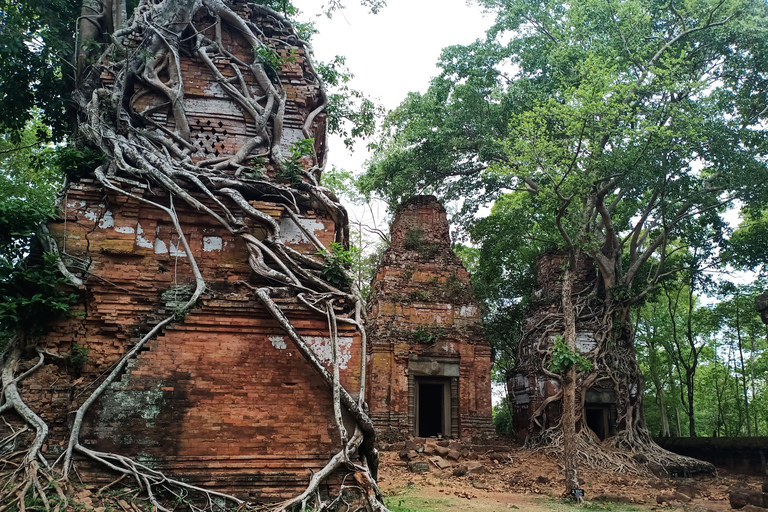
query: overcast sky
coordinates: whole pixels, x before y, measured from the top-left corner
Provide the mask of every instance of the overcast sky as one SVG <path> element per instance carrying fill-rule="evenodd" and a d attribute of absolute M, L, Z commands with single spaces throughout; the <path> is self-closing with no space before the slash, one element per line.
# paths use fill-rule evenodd
<path fill-rule="evenodd" d="M 355 76 L 352 87 L 362 91 L 389 110 L 396 107 L 410 91 L 426 91 L 430 81 L 438 72 L 436 64 L 443 47 L 458 44 L 467 44 L 482 36 L 493 20 L 477 6 L 468 6 L 465 0 L 387 0 L 388 5 L 375 16 L 360 6 L 358 0 L 343 0 L 347 7 L 344 11 L 335 13 L 332 19 L 313 16 L 324 2 L 316 0 L 294 0 L 294 4 L 304 12 L 303 18 L 312 18 L 320 32 L 313 37 L 313 48 L 317 60 L 329 61 L 336 55 L 345 55 L 348 68 Z M 364 144 L 358 144 L 353 155 L 349 154 L 339 138 L 329 140 L 329 164 L 358 173 L 363 170 L 363 163 L 369 157 Z"/>

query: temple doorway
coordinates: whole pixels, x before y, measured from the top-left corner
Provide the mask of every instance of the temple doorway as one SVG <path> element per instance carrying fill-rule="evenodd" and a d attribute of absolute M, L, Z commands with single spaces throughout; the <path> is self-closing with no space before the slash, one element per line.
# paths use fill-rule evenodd
<path fill-rule="evenodd" d="M 419 437 L 451 437 L 451 427 L 450 378 L 416 378 L 417 387 L 416 402 L 415 435 Z"/>

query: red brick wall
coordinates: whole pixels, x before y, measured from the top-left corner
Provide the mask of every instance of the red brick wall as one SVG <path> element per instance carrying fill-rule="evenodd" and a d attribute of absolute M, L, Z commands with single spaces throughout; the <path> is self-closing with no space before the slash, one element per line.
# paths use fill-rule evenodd
<path fill-rule="evenodd" d="M 83 445 L 138 458 L 195 482 L 260 499 L 289 495 L 306 484 L 310 469 L 318 470 L 338 448 L 333 425 L 331 393 L 241 281 L 251 275 L 242 243 L 203 216 L 177 204 L 181 224 L 209 288 L 199 307 L 145 346 L 122 377 L 99 400 L 87 418 L 82 437 Z M 68 353 L 73 342 L 89 348 L 88 360 L 79 377 L 55 364 L 44 366 L 24 388 L 24 398 L 51 423 L 50 451 L 61 451 L 68 431 L 67 419 L 100 381 L 99 377 L 155 322 L 172 313 L 175 297 L 181 303 L 188 294 L 174 297 L 174 286 L 193 286 L 188 259 L 173 249 L 179 245 L 163 212 L 136 201 L 106 193 L 92 183 L 80 183 L 67 193 L 67 219 L 49 226 L 70 256 L 92 259 L 83 308 L 85 318 L 73 318 L 57 326 L 44 343 L 51 352 Z M 288 300 L 276 300 L 299 331 L 329 363 L 326 319 Z M 360 336 L 344 324 L 339 324 L 342 353 L 342 384 L 356 395 L 360 373 Z M 333 239 L 333 223 L 323 215 L 305 211 L 304 217 L 326 244 Z M 280 219 L 281 207 L 262 203 L 261 209 Z M 307 243 L 295 243 L 291 246 L 310 255 L 313 251 Z M 134 193 L 147 193 L 146 188 L 134 187 Z"/>
<path fill-rule="evenodd" d="M 452 359 L 459 362 L 459 436 L 466 438 L 491 433 L 491 415 L 490 348 L 482 335 L 480 310 L 472 295 L 469 277 L 461 262 L 451 249 L 446 211 L 433 196 L 419 196 L 409 201 L 398 209 L 391 227 L 392 244 L 385 253 L 378 271 L 372 283 L 373 297 L 369 303 L 370 337 L 368 399 L 372 418 L 381 432 L 413 433 L 413 426 L 408 415 L 409 401 L 408 363 L 412 356 Z M 433 336 L 431 340 L 424 342 L 424 336 Z"/>
<path fill-rule="evenodd" d="M 177 216 L 208 287 L 196 308 L 147 344 L 89 412 L 80 438 L 84 446 L 125 455 L 196 483 L 261 501 L 287 497 L 306 487 L 311 470 L 319 470 L 340 447 L 335 439 L 331 393 L 242 281 L 256 286 L 265 284 L 252 275 L 243 243 L 208 216 L 176 198 Z M 49 226 L 68 265 L 88 272 L 77 315 L 56 325 L 42 343 L 49 352 L 67 355 L 75 343 L 88 349 L 88 359 L 79 374 L 66 362 L 49 363 L 22 385 L 22 397 L 52 426 L 45 450 L 53 458 L 64 449 L 73 414 L 113 366 L 155 323 L 167 317 L 188 298 L 194 285 L 193 273 L 171 221 L 160 209 L 105 189 L 87 178 L 71 185 L 64 198 L 64 216 Z M 185 106 L 197 152 L 192 155 L 195 161 L 236 152 L 251 135 L 248 116 L 222 91 L 215 78 L 196 58 L 184 57 L 180 65 L 185 78 Z M 312 77 L 302 49 L 281 67 L 280 76 L 287 98 L 282 150 L 303 137 L 301 130 L 307 116 L 320 102 L 319 86 Z M 291 300 L 277 300 L 278 304 L 319 355 L 330 364 L 327 319 Z M 355 396 L 359 388 L 361 358 L 359 333 L 339 323 L 342 352 L 342 384 Z M 277 203 L 254 201 L 250 204 L 279 221 L 283 240 L 296 250 L 317 259 L 316 250 Z M 335 239 L 335 224 L 319 206 L 301 206 L 300 221 L 326 245 Z M 169 206 L 167 197 L 154 185 L 114 177 L 114 182 L 129 193 Z M 246 62 L 253 61 L 251 49 L 225 28 L 222 39 L 231 52 Z M 251 16 L 248 5 L 240 1 L 233 6 L 243 17 L 251 17 L 269 37 L 281 37 L 270 20 Z M 324 154 L 325 114 L 318 115 L 310 129 L 320 161 Z M 114 476 L 81 460 L 77 466 L 85 479 L 111 481 Z M 168 101 L 151 92 L 134 105 L 139 110 Z M 199 29 L 214 38 L 213 19 L 202 15 L 195 18 Z M 151 114 L 157 123 L 173 129 L 174 121 L 167 109 Z M 225 76 L 236 76 L 231 62 L 222 58 L 215 63 Z M 247 68 L 240 69 L 252 94 L 260 93 Z M 275 40 L 269 40 L 277 53 L 285 56 L 289 51 Z M 195 198 L 215 210 L 217 205 L 199 193 Z M 266 236 L 263 230 L 251 225 L 251 233 L 258 238 Z M 266 176 L 274 178 L 274 169 L 266 163 Z M 107 87 L 114 77 L 102 76 Z"/>

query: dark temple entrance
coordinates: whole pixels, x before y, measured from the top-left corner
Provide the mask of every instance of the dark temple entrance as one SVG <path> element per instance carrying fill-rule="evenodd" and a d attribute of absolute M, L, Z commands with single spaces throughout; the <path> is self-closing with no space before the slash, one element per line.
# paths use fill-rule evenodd
<path fill-rule="evenodd" d="M 588 428 L 592 430 L 598 438 L 602 441 L 609 437 L 616 435 L 617 431 L 616 423 L 617 417 L 615 392 L 611 389 L 593 387 L 586 392 L 585 400 L 584 419 Z"/>
<path fill-rule="evenodd" d="M 451 432 L 450 423 L 450 379 L 417 378 L 416 417 L 416 435 L 420 437 L 436 437 L 439 435 L 449 437 Z"/>
<path fill-rule="evenodd" d="M 609 421 L 609 406 L 587 406 L 585 409 L 585 417 L 587 425 L 597 436 L 601 441 L 606 439 L 609 435 L 608 421 Z"/>

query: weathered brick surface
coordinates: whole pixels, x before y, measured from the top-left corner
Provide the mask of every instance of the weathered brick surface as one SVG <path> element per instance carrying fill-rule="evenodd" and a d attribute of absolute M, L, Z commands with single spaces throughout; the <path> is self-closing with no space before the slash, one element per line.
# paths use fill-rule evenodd
<path fill-rule="evenodd" d="M 149 342 L 90 410 L 81 436 L 83 446 L 122 454 L 195 483 L 262 501 L 293 495 L 307 485 L 311 470 L 319 470 L 338 449 L 333 418 L 332 394 L 242 281 L 262 285 L 249 268 L 243 243 L 209 217 L 178 199 L 173 202 L 182 228 L 208 287 L 197 308 Z M 78 267 L 88 279 L 76 315 L 56 325 L 42 343 L 49 352 L 68 355 L 75 343 L 88 349 L 88 360 L 79 372 L 65 361 L 45 365 L 22 386 L 23 397 L 52 427 L 45 451 L 53 458 L 64 449 L 73 414 L 114 365 L 154 324 L 172 314 L 188 298 L 195 284 L 191 268 L 171 221 L 159 208 L 105 189 L 87 178 L 71 185 L 65 194 L 62 219 L 49 225 L 70 268 Z M 185 103 L 195 144 L 200 148 L 192 157 L 199 160 L 236 152 L 251 134 L 246 114 L 222 92 L 214 77 L 197 58 L 183 57 L 181 66 L 185 79 Z M 309 70 L 301 49 L 279 72 L 287 100 L 283 150 L 301 138 L 303 121 L 320 102 L 319 84 L 307 79 Z M 290 299 L 275 300 L 325 363 L 331 365 L 327 320 Z M 340 323 L 342 384 L 355 396 L 361 375 L 360 333 Z M 279 221 L 282 239 L 294 249 L 316 259 L 316 249 L 277 203 L 254 201 L 250 204 Z M 316 209 L 300 208 L 301 223 L 325 245 L 334 240 L 336 225 L 318 203 Z M 113 181 L 130 194 L 169 206 L 168 198 L 153 185 L 117 178 Z M 252 61 L 252 53 L 243 40 L 223 30 L 224 44 L 243 61 Z M 115 477 L 81 460 L 77 463 L 81 476 L 92 481 L 111 481 Z M 259 24 L 267 37 L 280 37 L 270 21 L 253 17 L 243 2 L 234 4 L 237 12 Z M 320 160 L 324 151 L 325 114 L 317 115 L 311 128 Z M 167 102 L 152 92 L 136 103 L 137 110 Z M 161 108 L 152 115 L 157 123 L 173 129 L 173 116 Z M 213 39 L 213 19 L 201 15 L 195 22 Z M 232 62 L 216 61 L 224 76 L 235 76 Z M 252 93 L 259 92 L 247 69 L 240 69 Z M 199 193 L 194 197 L 215 211 L 219 207 Z M 251 234 L 263 239 L 264 231 L 252 225 Z M 278 53 L 286 54 L 286 47 L 270 40 Z M 266 165 L 266 175 L 274 177 L 274 169 Z M 105 74 L 103 81 L 108 86 L 114 78 Z"/>
<path fill-rule="evenodd" d="M 409 361 L 419 358 L 453 361 L 459 365 L 456 400 L 458 423 L 450 434 L 454 436 L 469 437 L 491 433 L 490 347 L 482 335 L 480 310 L 472 295 L 469 276 L 458 257 L 451 250 L 448 224 L 445 209 L 433 196 L 417 196 L 398 209 L 391 227 L 392 244 L 386 251 L 372 285 L 373 298 L 369 302 L 369 367 L 367 391 L 371 415 L 380 432 L 412 433 L 414 417 L 413 377 L 409 380 Z"/>
<path fill-rule="evenodd" d="M 519 439 L 525 439 L 529 432 L 532 415 L 551 397 L 560 392 L 560 382 L 541 371 L 541 347 L 552 346 L 557 334 L 562 334 L 562 327 L 546 321 L 547 317 L 559 312 L 561 306 L 562 278 L 566 262 L 566 254 L 558 252 L 549 252 L 538 256 L 536 263 L 537 283 L 532 307 L 525 321 L 526 336 L 522 339 L 518 348 L 517 372 L 507 383 L 508 394 L 513 401 L 513 426 Z M 613 389 L 594 385 L 583 399 L 589 405 L 609 408 L 605 435 L 616 434 L 616 401 Z M 576 271 L 573 289 L 578 291 L 591 290 L 596 286 L 597 276 L 593 260 L 585 256 L 579 259 L 579 266 Z M 596 347 L 594 335 L 597 320 L 578 322 L 576 336 L 576 349 L 583 354 L 587 354 Z M 561 418 L 560 401 L 555 400 L 546 405 L 540 420 L 544 429 L 557 426 Z M 576 390 L 577 402 L 582 401 L 582 390 L 580 386 Z"/>
<path fill-rule="evenodd" d="M 260 499 L 287 495 L 306 484 L 309 469 L 318 470 L 338 447 L 334 439 L 331 392 L 299 354 L 286 335 L 239 281 L 253 279 L 242 243 L 203 216 L 177 204 L 183 229 L 209 288 L 199 307 L 146 346 L 121 378 L 107 390 L 88 417 L 82 437 L 84 446 L 130 455 L 193 481 Z M 93 183 L 81 182 L 67 192 L 67 219 L 50 226 L 69 256 L 90 260 L 88 284 L 83 296 L 84 318 L 73 318 L 56 326 L 45 342 L 49 351 L 68 354 L 73 342 L 89 348 L 88 359 L 79 377 L 53 364 L 45 366 L 25 386 L 25 399 L 51 423 L 50 451 L 61 451 L 68 429 L 67 417 L 80 405 L 110 366 L 154 323 L 167 316 L 188 297 L 193 283 L 190 267 L 167 218 L 159 211 L 136 201 L 107 194 Z M 320 356 L 330 360 L 326 320 L 289 300 L 276 300 Z M 340 323 L 342 354 L 342 383 L 351 391 L 358 390 L 360 370 L 359 333 Z M 333 221 L 315 212 L 304 212 L 304 218 L 317 228 L 315 234 L 327 243 L 333 239 Z M 296 238 L 293 247 L 309 255 L 314 252 L 303 238 Z M 261 209 L 280 218 L 281 207 L 264 204 Z M 148 193 L 145 188 L 137 187 L 134 193 Z"/>

